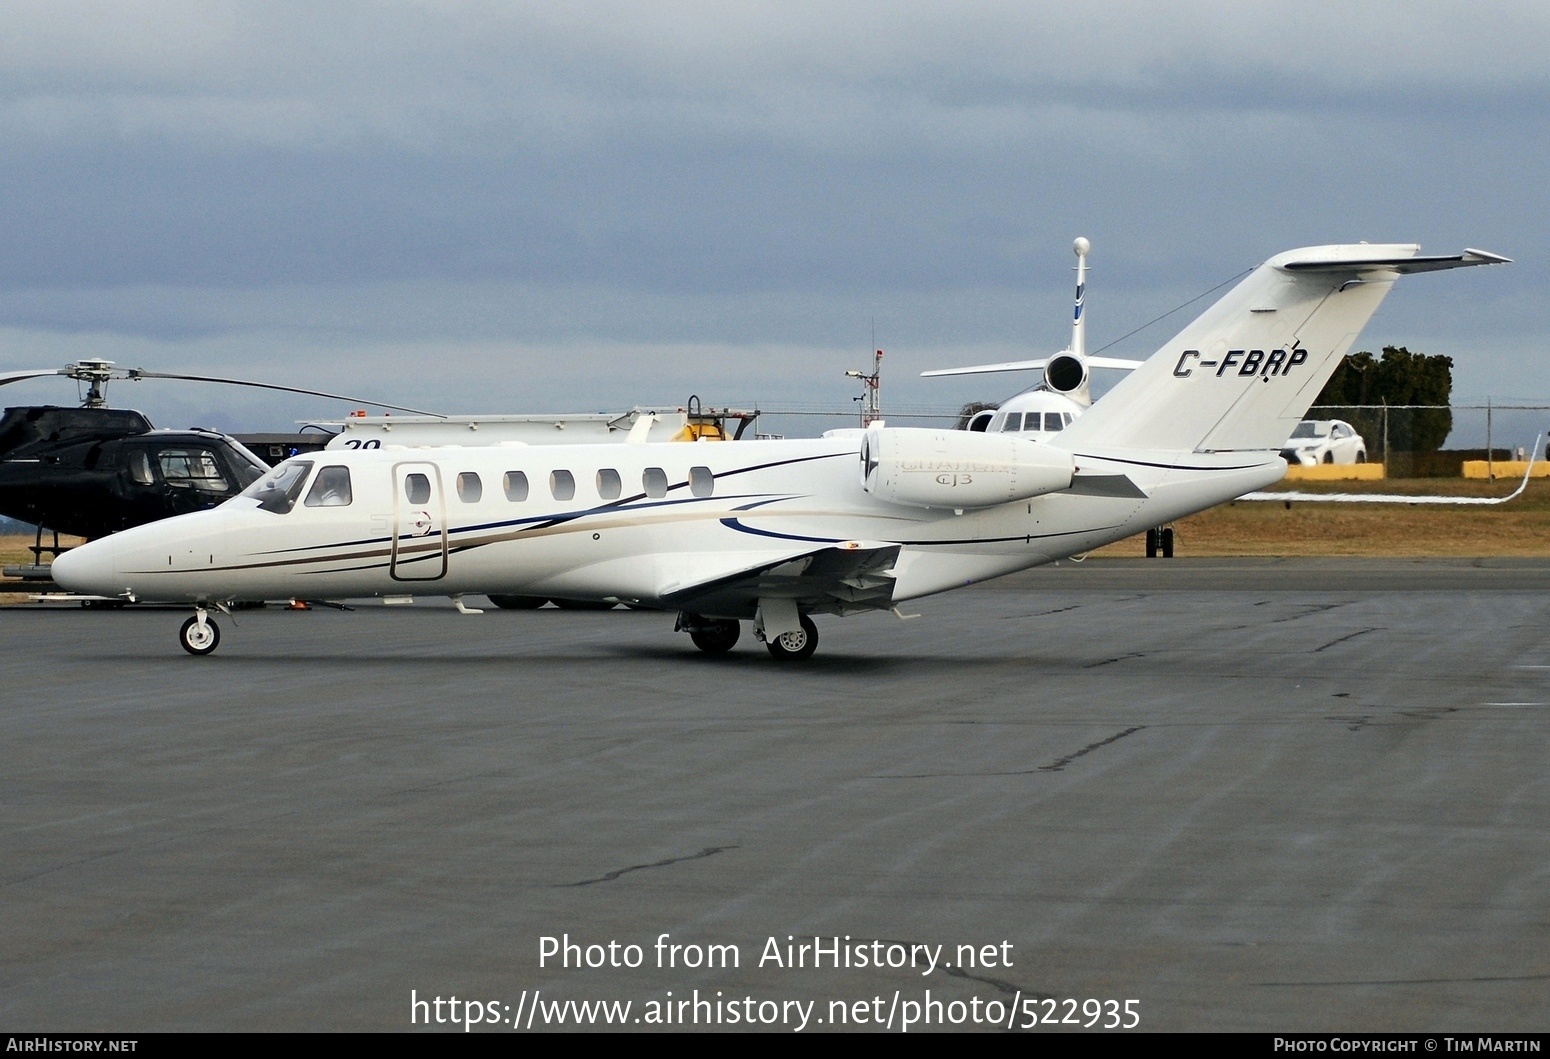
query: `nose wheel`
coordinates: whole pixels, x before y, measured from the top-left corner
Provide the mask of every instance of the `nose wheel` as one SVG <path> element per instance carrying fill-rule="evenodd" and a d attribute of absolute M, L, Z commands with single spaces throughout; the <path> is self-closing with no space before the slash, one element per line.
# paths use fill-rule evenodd
<path fill-rule="evenodd" d="M 209 619 L 205 610 L 201 607 L 195 616 L 188 619 L 181 627 L 178 640 L 185 651 L 196 656 L 207 655 L 215 650 L 220 640 L 219 627 Z"/>

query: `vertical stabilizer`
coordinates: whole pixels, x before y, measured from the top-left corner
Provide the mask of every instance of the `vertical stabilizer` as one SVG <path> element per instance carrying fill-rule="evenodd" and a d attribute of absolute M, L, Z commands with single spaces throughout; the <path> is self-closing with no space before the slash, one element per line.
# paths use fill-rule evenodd
<path fill-rule="evenodd" d="M 1265 262 L 1109 392 L 1063 434 L 1060 444 L 1190 451 L 1276 450 L 1285 442 L 1400 274 L 1508 261 L 1476 250 L 1452 257 L 1418 257 L 1416 244 L 1355 244 L 1306 248 L 1282 253 Z"/>

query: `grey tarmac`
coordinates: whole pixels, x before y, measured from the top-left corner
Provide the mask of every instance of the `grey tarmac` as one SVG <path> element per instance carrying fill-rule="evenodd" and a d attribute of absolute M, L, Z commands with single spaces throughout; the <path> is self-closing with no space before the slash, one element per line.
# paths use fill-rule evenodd
<path fill-rule="evenodd" d="M 182 611 L 5 607 L 0 751 L 0 1026 L 10 1030 L 409 1029 L 410 994 L 516 1003 L 525 989 L 556 999 L 660 1000 L 665 993 L 827 1001 L 888 997 L 1137 999 L 1143 1030 L 1546 1030 L 1550 1013 L 1550 560 L 1179 560 L 1068 562 L 905 606 L 922 617 L 819 618 L 820 651 L 807 665 L 778 665 L 748 635 L 728 657 L 702 658 L 663 613 L 543 611 L 459 615 L 445 600 L 344 612 L 239 612 L 214 656 L 190 658 L 174 642 Z M 1008 945 L 1011 967 L 895 970 L 757 967 L 770 937 L 939 945 Z M 541 937 L 641 945 L 642 968 L 539 968 Z M 656 969 L 652 945 L 662 933 L 679 945 L 737 945 L 738 969 Z"/>

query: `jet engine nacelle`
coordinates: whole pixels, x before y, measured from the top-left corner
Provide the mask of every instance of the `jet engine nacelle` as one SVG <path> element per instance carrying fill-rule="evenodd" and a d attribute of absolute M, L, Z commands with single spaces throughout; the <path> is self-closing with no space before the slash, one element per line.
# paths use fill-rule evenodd
<path fill-rule="evenodd" d="M 1043 444 L 1002 433 L 993 434 L 912 428 L 877 428 L 867 431 L 860 450 L 864 490 L 881 500 L 918 507 L 962 509 L 989 507 L 1070 488 L 1075 468 L 1072 454 Z"/>
<path fill-rule="evenodd" d="M 1083 358 L 1067 352 L 1052 357 L 1046 362 L 1044 370 L 1044 385 L 1050 391 L 1070 396 L 1086 392 L 1089 380 L 1088 366 Z"/>

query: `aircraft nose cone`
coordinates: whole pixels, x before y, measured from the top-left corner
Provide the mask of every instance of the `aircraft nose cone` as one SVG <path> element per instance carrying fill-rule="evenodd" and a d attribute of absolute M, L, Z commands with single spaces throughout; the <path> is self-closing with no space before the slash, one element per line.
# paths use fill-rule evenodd
<path fill-rule="evenodd" d="M 111 538 L 104 538 L 72 549 L 58 556 L 51 566 L 52 577 L 58 585 L 70 592 L 91 595 L 118 595 L 123 588 L 115 583 L 114 566 L 114 543 Z"/>

